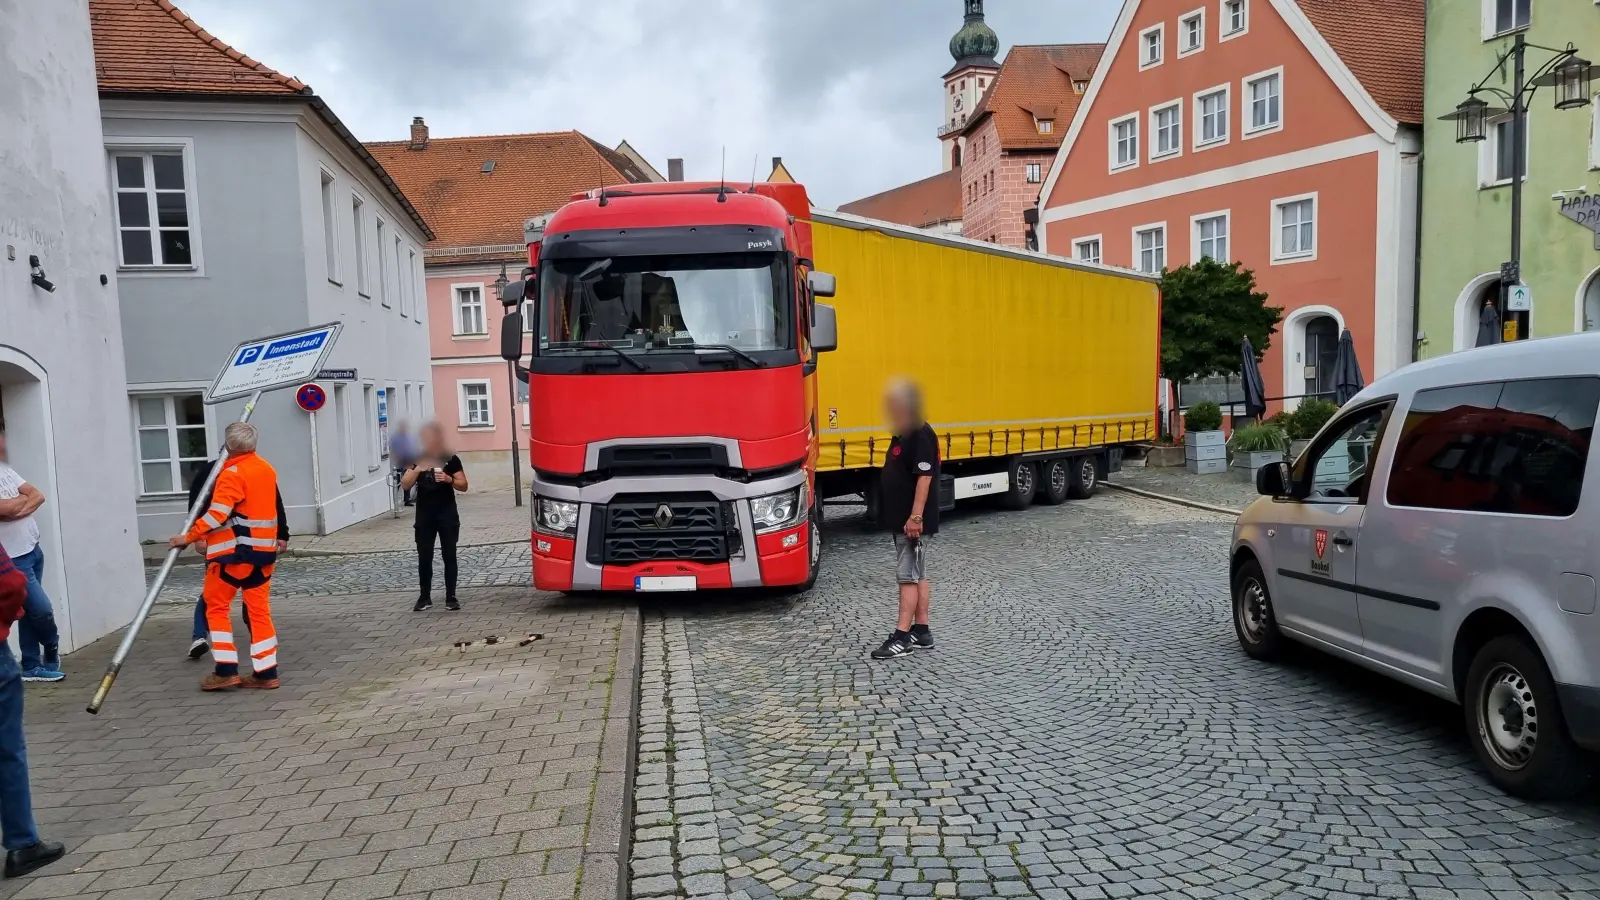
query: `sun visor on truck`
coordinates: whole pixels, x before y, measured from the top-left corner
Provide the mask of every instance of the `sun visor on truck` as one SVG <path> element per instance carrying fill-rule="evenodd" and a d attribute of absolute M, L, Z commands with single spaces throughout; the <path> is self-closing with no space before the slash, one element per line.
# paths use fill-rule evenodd
<path fill-rule="evenodd" d="M 541 251 L 541 259 L 596 258 L 698 254 L 779 252 L 786 250 L 783 230 L 769 226 L 717 225 L 572 231 L 545 235 Z"/>

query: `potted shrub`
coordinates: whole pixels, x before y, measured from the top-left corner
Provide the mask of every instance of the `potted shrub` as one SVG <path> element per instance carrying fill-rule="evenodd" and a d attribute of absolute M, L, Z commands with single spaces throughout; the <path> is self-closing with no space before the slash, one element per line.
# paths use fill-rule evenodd
<path fill-rule="evenodd" d="M 1219 474 L 1227 470 L 1227 446 L 1221 427 L 1223 418 L 1220 406 L 1213 401 L 1205 401 L 1190 408 L 1185 414 L 1185 460 L 1188 471 L 1193 474 Z"/>
<path fill-rule="evenodd" d="M 1283 430 L 1271 424 L 1258 424 L 1235 429 L 1229 445 L 1232 455 L 1232 467 L 1236 475 L 1250 483 L 1254 483 L 1257 471 L 1263 466 L 1283 461 L 1285 453 L 1289 446 L 1289 439 Z"/>
<path fill-rule="evenodd" d="M 1320 398 L 1310 398 L 1303 401 L 1293 413 L 1280 413 L 1284 418 L 1284 429 L 1290 439 L 1290 453 L 1292 458 L 1297 458 L 1306 448 L 1311 440 L 1322 427 L 1338 410 L 1337 404 Z"/>

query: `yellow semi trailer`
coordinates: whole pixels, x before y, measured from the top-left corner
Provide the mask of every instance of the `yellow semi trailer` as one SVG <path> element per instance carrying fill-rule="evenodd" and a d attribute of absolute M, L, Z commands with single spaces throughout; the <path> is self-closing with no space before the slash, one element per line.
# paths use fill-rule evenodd
<path fill-rule="evenodd" d="M 823 355 L 818 368 L 818 491 L 824 498 L 861 494 L 875 514 L 878 474 L 891 438 L 883 422 L 882 389 L 896 375 L 911 378 L 922 387 L 927 416 L 939 438 L 945 477 L 940 489 L 941 507 L 950 508 L 957 499 L 993 494 L 1011 508 L 1089 496 L 1106 473 L 1118 469 L 1125 445 L 1155 438 L 1161 299 L 1156 276 L 1022 250 L 817 209 L 811 217 L 816 268 L 836 276 L 837 351 Z"/>

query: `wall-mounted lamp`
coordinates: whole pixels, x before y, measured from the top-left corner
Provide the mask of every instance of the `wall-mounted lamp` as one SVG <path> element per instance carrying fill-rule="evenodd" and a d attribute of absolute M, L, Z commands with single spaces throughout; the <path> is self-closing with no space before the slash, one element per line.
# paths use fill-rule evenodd
<path fill-rule="evenodd" d="M 49 292 L 55 292 L 55 285 L 47 278 L 37 255 L 30 255 L 29 260 L 31 279 L 33 285 Z"/>

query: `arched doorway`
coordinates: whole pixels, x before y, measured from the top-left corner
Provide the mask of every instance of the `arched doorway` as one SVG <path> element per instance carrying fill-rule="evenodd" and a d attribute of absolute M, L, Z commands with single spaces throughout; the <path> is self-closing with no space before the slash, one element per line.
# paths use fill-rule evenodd
<path fill-rule="evenodd" d="M 1578 322 L 1576 323 L 1578 331 L 1600 331 L 1600 268 L 1596 268 L 1585 281 L 1578 295 L 1577 310 Z"/>
<path fill-rule="evenodd" d="M 1453 351 L 1469 350 L 1476 346 L 1480 322 L 1481 310 L 1486 300 L 1498 301 L 1501 291 L 1501 282 L 1498 273 L 1486 273 L 1470 281 L 1461 292 L 1456 303 Z"/>
<path fill-rule="evenodd" d="M 1282 325 L 1283 345 L 1283 362 L 1282 395 L 1291 399 L 1284 400 L 1284 410 L 1293 411 L 1300 403 L 1300 395 L 1331 392 L 1339 338 L 1344 330 L 1343 318 L 1337 309 L 1330 306 L 1315 305 L 1300 308 L 1289 314 Z M 1269 385 L 1269 395 L 1274 392 Z"/>
<path fill-rule="evenodd" d="M 31 357 L 11 347 L 0 345 L 0 425 L 6 432 L 9 464 L 47 495 L 47 502 L 36 515 L 46 556 L 45 590 L 51 597 L 63 650 L 77 646 L 71 634 L 71 621 L 59 523 L 48 380 L 44 369 Z"/>
<path fill-rule="evenodd" d="M 1332 393 L 1340 333 L 1337 321 L 1326 315 L 1319 315 L 1307 320 L 1305 324 L 1305 338 L 1304 393 L 1308 395 Z"/>

